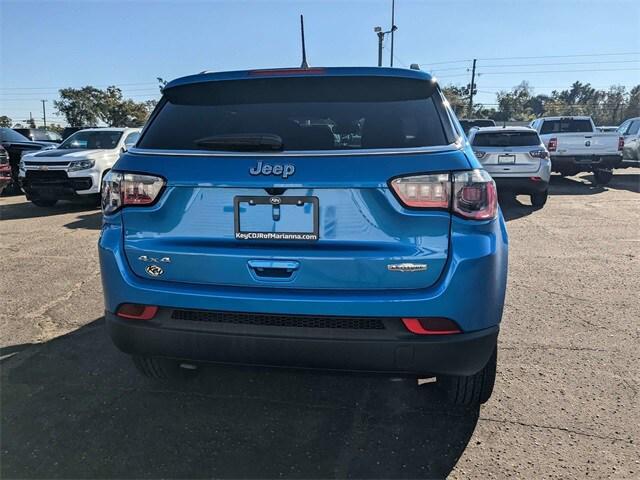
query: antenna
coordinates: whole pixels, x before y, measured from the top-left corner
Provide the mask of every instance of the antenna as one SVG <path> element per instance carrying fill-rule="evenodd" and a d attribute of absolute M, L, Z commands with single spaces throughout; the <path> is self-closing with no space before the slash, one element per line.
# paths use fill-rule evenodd
<path fill-rule="evenodd" d="M 305 36 L 304 35 L 304 21 L 302 13 L 300 16 L 301 31 L 302 51 L 302 61 L 301 66 L 300 68 L 304 69 L 308 69 L 309 67 L 306 58 Z"/>

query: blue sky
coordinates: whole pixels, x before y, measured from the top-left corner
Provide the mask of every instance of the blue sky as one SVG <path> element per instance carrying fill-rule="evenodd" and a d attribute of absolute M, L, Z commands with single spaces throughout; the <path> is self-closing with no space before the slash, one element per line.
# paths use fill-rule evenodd
<path fill-rule="evenodd" d="M 372 28 L 377 25 L 389 28 L 391 0 L 205 1 L 174 0 L 170 1 L 137 0 L 123 1 L 54 1 L 0 0 L 0 113 L 21 121 L 31 113 L 40 120 L 42 105 L 39 99 L 47 99 L 48 121 L 57 121 L 52 104 L 60 87 L 91 85 L 102 87 L 113 84 L 120 86 L 128 97 L 138 100 L 159 98 L 156 77 L 169 79 L 204 70 L 223 70 L 300 65 L 299 14 L 305 14 L 308 59 L 311 66 L 374 65 L 377 60 L 377 38 Z M 538 94 L 565 87 L 577 79 L 601 87 L 617 84 L 629 86 L 640 83 L 640 2 L 636 0 L 470 0 L 396 0 L 395 66 L 406 66 L 415 62 L 434 72 L 442 84 L 467 84 L 471 58 L 478 58 L 478 102 L 495 103 L 495 92 L 528 80 Z M 384 60 L 388 63 L 389 45 L 387 41 Z"/>

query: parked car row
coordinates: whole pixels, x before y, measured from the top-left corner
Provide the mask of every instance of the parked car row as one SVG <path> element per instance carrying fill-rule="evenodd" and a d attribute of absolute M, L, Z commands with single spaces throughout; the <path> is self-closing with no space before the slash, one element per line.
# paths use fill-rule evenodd
<path fill-rule="evenodd" d="M 625 166 L 623 160 L 638 161 L 640 118 L 629 119 L 613 131 L 608 128 L 596 127 L 590 116 L 571 116 L 567 117 L 544 117 L 532 121 L 528 127 L 484 127 L 475 125 L 470 128 L 468 137 L 477 158 L 494 178 L 499 188 L 518 194 L 530 194 L 533 207 L 539 208 L 545 205 L 551 170 L 565 176 L 571 176 L 581 172 L 592 172 L 596 183 L 606 185 L 613 177 L 613 169 Z M 467 121 L 467 125 L 478 121 Z"/>

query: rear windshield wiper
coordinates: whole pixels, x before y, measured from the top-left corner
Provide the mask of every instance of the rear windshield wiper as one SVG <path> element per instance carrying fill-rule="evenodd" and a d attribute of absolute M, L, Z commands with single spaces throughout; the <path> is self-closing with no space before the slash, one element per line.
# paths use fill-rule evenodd
<path fill-rule="evenodd" d="M 272 134 L 248 133 L 246 134 L 221 134 L 202 138 L 195 141 L 196 145 L 207 149 L 216 150 L 251 151 L 281 151 L 283 148 L 282 138 L 278 135 Z"/>

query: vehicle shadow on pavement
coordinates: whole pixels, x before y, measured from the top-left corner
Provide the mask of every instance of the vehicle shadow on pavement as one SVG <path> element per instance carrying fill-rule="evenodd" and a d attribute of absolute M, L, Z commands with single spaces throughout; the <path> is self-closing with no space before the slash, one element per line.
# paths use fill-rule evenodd
<path fill-rule="evenodd" d="M 25 200 L 25 202 L 0 205 L 0 220 L 10 220 L 21 219 L 38 218 L 83 211 L 96 210 L 96 206 L 81 203 L 67 202 L 61 202 L 51 207 L 39 207 L 30 202 Z"/>
<path fill-rule="evenodd" d="M 102 211 L 97 211 L 97 212 L 84 215 L 79 215 L 75 221 L 65 224 L 64 227 L 71 229 L 81 229 L 100 230 L 102 223 Z"/>
<path fill-rule="evenodd" d="M 443 402 L 432 384 L 418 387 L 415 380 L 252 368 L 206 367 L 196 379 L 178 384 L 157 383 L 139 376 L 127 356 L 117 351 L 108 338 L 101 318 L 81 329 L 38 346 L 29 346 L 2 363 L 2 442 L 0 475 L 4 478 L 222 478 L 346 478 L 446 478 L 463 452 L 478 421 L 478 409 L 453 408 Z"/>
<path fill-rule="evenodd" d="M 583 175 L 574 177 L 564 177 L 557 175 L 552 175 L 550 180 L 549 189 L 549 195 L 589 195 L 601 193 L 605 191 L 607 187 L 600 185 L 595 185 L 592 174 Z"/>
<path fill-rule="evenodd" d="M 614 174 L 613 178 L 607 186 L 607 188 L 618 190 L 626 190 L 635 193 L 640 193 L 640 174 Z"/>
<path fill-rule="evenodd" d="M 506 192 L 504 193 L 499 193 L 499 204 L 506 222 L 510 221 L 530 215 L 536 211 L 532 206 L 521 203 L 515 195 L 511 193 Z"/>

